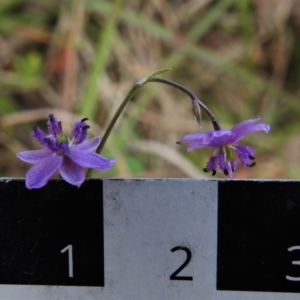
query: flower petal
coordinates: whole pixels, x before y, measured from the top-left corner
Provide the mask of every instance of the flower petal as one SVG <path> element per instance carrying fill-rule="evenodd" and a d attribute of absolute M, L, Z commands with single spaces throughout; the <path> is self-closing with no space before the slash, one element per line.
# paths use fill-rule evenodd
<path fill-rule="evenodd" d="M 187 150 L 189 152 L 195 149 L 196 148 L 202 148 L 206 146 L 202 144 L 204 143 L 198 142 L 192 142 L 192 143 L 188 145 Z"/>
<path fill-rule="evenodd" d="M 79 165 L 86 168 L 91 168 L 99 170 L 105 170 L 110 168 L 115 164 L 115 160 L 114 158 L 108 159 L 100 155 L 93 152 L 84 151 L 80 150 L 77 150 L 78 147 L 69 153 L 70 160 L 71 159 Z"/>
<path fill-rule="evenodd" d="M 267 133 L 269 132 L 270 128 L 271 127 L 267 124 L 255 124 L 257 125 L 253 125 L 245 127 L 237 131 L 233 132 L 231 140 L 231 144 L 234 144 L 247 134 L 259 131 L 264 131 Z"/>
<path fill-rule="evenodd" d="M 81 143 L 77 145 L 73 145 L 74 148 L 75 146 L 77 150 L 93 151 L 94 150 L 99 146 L 101 139 L 101 137 L 99 136 L 97 137 L 95 137 L 88 140 L 84 141 Z"/>
<path fill-rule="evenodd" d="M 208 133 L 206 137 L 203 141 L 203 145 L 204 145 L 216 148 L 219 147 L 224 146 L 230 143 L 231 138 L 232 134 L 230 130 L 219 130 L 215 131 L 212 131 Z"/>
<path fill-rule="evenodd" d="M 231 130 L 234 134 L 236 132 L 242 131 L 247 128 L 250 127 L 256 123 L 260 120 L 260 116 L 258 116 L 253 119 L 249 119 L 241 122 L 235 125 Z"/>
<path fill-rule="evenodd" d="M 64 159 L 59 171 L 60 174 L 64 180 L 71 184 L 79 187 L 83 182 L 85 178 L 84 168 L 80 166 L 67 157 L 64 157 Z"/>
<path fill-rule="evenodd" d="M 200 142 L 204 140 L 203 139 L 207 136 L 207 133 L 193 133 L 185 135 L 182 139 L 177 142 L 177 144 L 185 143 L 190 142 L 195 142 L 202 143 Z"/>
<path fill-rule="evenodd" d="M 190 133 L 192 134 L 185 135 L 181 140 L 177 142 L 177 144 L 186 143 L 190 143 L 187 148 L 187 152 L 188 150 L 189 152 L 196 148 L 201 148 L 207 146 L 203 144 L 204 137 L 205 138 L 207 135 L 207 133 Z"/>
<path fill-rule="evenodd" d="M 43 149 L 41 150 L 32 150 L 20 152 L 17 155 L 18 158 L 25 162 L 35 164 L 39 162 L 43 159 L 51 155 L 52 151 L 51 151 L 47 149 Z"/>
<path fill-rule="evenodd" d="M 39 188 L 45 185 L 53 174 L 59 169 L 63 161 L 63 157 L 59 156 L 54 153 L 52 153 L 34 166 L 31 168 L 29 170 L 26 174 L 26 187 L 29 189 L 35 188 Z"/>

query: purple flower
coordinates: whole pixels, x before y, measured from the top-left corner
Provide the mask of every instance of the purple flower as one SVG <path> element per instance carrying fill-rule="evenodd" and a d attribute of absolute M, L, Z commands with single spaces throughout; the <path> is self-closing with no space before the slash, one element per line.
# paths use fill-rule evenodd
<path fill-rule="evenodd" d="M 66 136 L 62 133 L 62 128 L 61 121 L 57 119 L 51 114 L 49 117 L 47 124 L 50 134 L 46 135 L 42 130 L 34 126 L 32 136 L 45 148 L 41 150 L 31 150 L 18 153 L 17 157 L 28 163 L 36 164 L 26 173 L 26 186 L 28 189 L 39 188 L 45 185 L 54 173 L 58 171 L 64 180 L 73 185 L 80 186 L 85 179 L 85 175 L 84 168 L 92 168 L 98 170 L 105 170 L 111 168 L 115 163 L 115 158 L 107 159 L 92 151 L 96 149 L 100 143 L 101 137 L 95 137 L 85 141 L 89 127 L 86 122 L 87 118 L 75 123 L 72 131 L 72 135 L 71 139 Z"/>
<path fill-rule="evenodd" d="M 237 166 L 237 162 L 233 156 L 233 152 L 235 152 L 245 167 L 253 167 L 256 163 L 252 161 L 255 159 L 253 150 L 251 147 L 237 144 L 238 141 L 246 135 L 253 132 L 262 131 L 269 132 L 270 126 L 266 124 L 256 124 L 260 119 L 259 115 L 255 118 L 244 121 L 236 125 L 230 130 L 222 130 L 211 131 L 207 133 L 192 133 L 185 136 L 179 141 L 177 142 L 178 144 L 185 143 L 189 143 L 186 151 L 191 151 L 196 148 L 210 147 L 214 148 L 213 154 L 210 158 L 204 170 L 206 172 L 212 172 L 212 175 L 215 175 L 218 168 L 222 170 L 226 176 L 229 175 L 231 179 L 233 177 L 233 173 Z"/>

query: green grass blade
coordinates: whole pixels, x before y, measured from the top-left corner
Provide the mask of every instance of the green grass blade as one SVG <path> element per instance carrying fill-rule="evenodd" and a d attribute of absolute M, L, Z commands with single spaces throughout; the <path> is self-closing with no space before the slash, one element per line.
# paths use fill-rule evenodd
<path fill-rule="evenodd" d="M 98 83 L 104 71 L 109 59 L 110 52 L 113 42 L 116 26 L 118 22 L 119 14 L 123 1 L 121 0 L 115 0 L 112 6 L 111 4 L 109 15 L 105 24 L 101 31 L 97 42 L 95 60 L 90 67 L 89 73 L 86 81 L 86 85 L 82 95 L 81 104 L 80 114 L 85 116 L 91 119 L 94 119 L 94 115 L 97 110 L 95 108 L 97 104 L 97 99 Z M 103 2 L 96 1 L 101 6 Z"/>

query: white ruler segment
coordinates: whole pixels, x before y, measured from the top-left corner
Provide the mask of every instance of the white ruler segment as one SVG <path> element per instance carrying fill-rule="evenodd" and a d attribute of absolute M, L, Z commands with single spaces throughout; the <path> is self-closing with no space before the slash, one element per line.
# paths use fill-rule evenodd
<path fill-rule="evenodd" d="M 199 299 L 200 295 L 206 299 L 215 288 L 216 257 L 217 237 L 217 181 L 167 180 L 122 180 L 120 181 L 106 181 L 104 185 L 105 197 L 105 263 L 106 287 L 112 291 L 107 295 L 113 299 Z M 180 267 L 186 259 L 186 251 L 177 251 L 172 253 L 171 249 L 177 246 L 184 246 L 190 249 L 192 253 L 191 261 L 178 275 L 193 276 L 193 281 L 184 281 L 170 280 L 170 275 Z"/>
<path fill-rule="evenodd" d="M 113 179 L 104 181 L 103 185 L 104 197 L 104 287 L 43 286 L 17 285 L 0 285 L 0 299 L 10 300 L 43 299 L 75 300 L 79 299 L 92 300 L 96 299 L 115 300 L 200 300 L 230 300 L 288 300 L 299 299 L 300 295 L 295 293 L 248 292 L 222 291 L 216 291 L 217 253 L 217 221 L 218 199 L 218 181 L 214 180 L 178 179 Z M 191 258 L 187 265 L 176 275 L 192 277 L 192 280 L 170 280 L 170 276 L 186 261 L 187 254 L 185 250 L 170 251 L 175 247 L 187 247 L 191 252 Z"/>

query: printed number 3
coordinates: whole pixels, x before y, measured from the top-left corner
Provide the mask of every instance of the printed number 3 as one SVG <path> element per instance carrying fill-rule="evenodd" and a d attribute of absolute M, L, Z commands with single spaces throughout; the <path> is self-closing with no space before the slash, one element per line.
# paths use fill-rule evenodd
<path fill-rule="evenodd" d="M 187 266 L 191 259 L 192 255 L 191 250 L 186 247 L 182 246 L 178 246 L 171 249 L 171 252 L 174 252 L 178 250 L 182 250 L 186 252 L 187 256 L 186 259 L 182 265 L 174 272 L 170 275 L 170 280 L 179 280 L 192 281 L 193 279 L 193 277 L 191 276 L 178 276 L 179 273 Z"/>
<path fill-rule="evenodd" d="M 286 275 L 286 279 L 288 280 L 295 281 L 300 281 L 300 277 L 294 277 Z M 288 250 L 288 251 L 292 252 L 290 251 L 300 250 L 300 246 L 291 246 L 293 247 L 289 247 Z M 300 265 L 300 261 L 292 261 L 292 264 L 295 265 Z"/>

